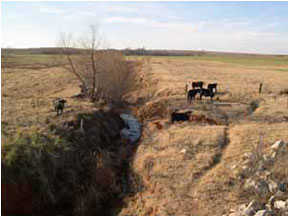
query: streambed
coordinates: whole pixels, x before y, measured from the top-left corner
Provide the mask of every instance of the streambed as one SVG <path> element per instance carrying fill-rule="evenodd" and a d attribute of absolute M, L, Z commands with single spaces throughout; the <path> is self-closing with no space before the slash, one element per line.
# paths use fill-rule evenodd
<path fill-rule="evenodd" d="M 125 124 L 125 126 L 120 132 L 121 136 L 124 138 L 128 139 L 128 140 L 130 144 L 135 144 L 140 139 L 141 133 L 141 125 L 139 121 L 132 115 L 130 114 L 121 114 L 120 117 L 124 120 Z"/>

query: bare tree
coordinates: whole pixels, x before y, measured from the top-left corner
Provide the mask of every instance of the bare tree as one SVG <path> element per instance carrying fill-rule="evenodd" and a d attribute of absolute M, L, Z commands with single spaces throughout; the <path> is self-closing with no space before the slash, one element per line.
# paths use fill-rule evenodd
<path fill-rule="evenodd" d="M 74 63 L 72 55 L 73 53 L 73 46 L 72 42 L 73 38 L 72 34 L 68 34 L 62 33 L 60 37 L 60 44 L 63 48 L 63 52 L 68 62 L 68 65 L 65 65 L 65 68 L 69 71 L 73 73 L 81 83 L 83 87 L 84 94 L 87 96 L 88 92 L 87 91 L 87 87 L 85 81 L 81 75 L 79 71 L 78 72 Z"/>
<path fill-rule="evenodd" d="M 100 34 L 95 26 L 90 26 L 90 31 L 82 36 L 78 41 L 79 45 L 72 43 L 72 36 L 63 34 L 61 36 L 61 44 L 68 63 L 65 68 L 74 74 L 81 83 L 84 95 L 92 101 L 101 98 L 112 99 L 120 99 L 125 92 L 128 86 L 128 80 L 129 68 L 127 63 L 120 52 L 100 49 L 102 41 Z M 75 47 L 79 47 L 77 54 L 75 54 L 76 49 L 72 49 Z"/>
<path fill-rule="evenodd" d="M 90 32 L 86 35 L 84 35 L 81 39 L 81 44 L 84 49 L 85 49 L 86 53 L 86 55 L 81 55 L 86 59 L 90 59 L 90 65 L 85 69 L 88 69 L 88 73 L 92 75 L 91 80 L 92 78 L 92 86 L 90 94 L 90 99 L 94 101 L 95 95 L 95 91 L 99 90 L 97 87 L 100 85 L 95 83 L 98 81 L 99 83 L 99 79 L 97 79 L 97 75 L 101 72 L 97 70 L 97 61 L 99 61 L 99 53 L 98 51 L 101 44 L 101 37 L 96 27 L 96 26 L 91 25 L 90 28 Z"/>

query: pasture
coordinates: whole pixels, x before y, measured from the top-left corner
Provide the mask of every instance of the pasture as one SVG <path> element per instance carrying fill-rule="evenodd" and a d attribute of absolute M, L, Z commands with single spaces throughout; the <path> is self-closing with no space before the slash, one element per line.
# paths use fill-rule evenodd
<path fill-rule="evenodd" d="M 143 78 L 140 84 L 141 88 L 130 94 L 131 102 L 138 101 L 140 97 L 147 103 L 147 118 L 144 124 L 143 136 L 134 160 L 133 167 L 136 173 L 144 178 L 145 189 L 129 202 L 128 207 L 123 209 L 121 215 L 126 215 L 139 210 L 138 215 L 211 215 L 213 209 L 215 215 L 224 215 L 239 204 L 248 202 L 256 196 L 242 190 L 243 181 L 236 178 L 232 167 L 242 164 L 243 157 L 246 153 L 253 152 L 259 154 L 256 146 L 262 145 L 261 154 L 268 152 L 271 144 L 275 141 L 281 139 L 288 140 L 288 122 L 288 72 L 287 57 L 232 57 L 228 56 L 182 57 L 154 57 L 145 57 L 141 73 Z M 189 105 L 186 100 L 185 84 L 191 88 L 192 81 L 204 81 L 205 89 L 209 83 L 218 83 L 218 93 L 211 102 L 209 98 L 198 100 L 199 95 Z M 216 122 L 212 125 L 205 121 L 192 121 L 181 123 L 169 124 L 169 114 L 176 109 L 181 110 L 192 110 L 196 120 L 203 116 Z M 283 177 L 287 178 L 287 158 L 285 158 L 283 168 L 274 168 L 271 172 L 281 172 Z M 261 94 L 258 93 L 260 83 L 263 83 L 263 89 Z M 151 110 L 154 106 L 157 111 Z M 140 113 L 137 109 L 134 113 Z"/>
<path fill-rule="evenodd" d="M 283 56 L 222 56 L 218 56 L 183 57 L 151 56 L 127 56 L 127 60 L 140 61 L 139 68 L 135 83 L 135 88 L 124 97 L 130 104 L 129 110 L 140 118 L 141 110 L 146 110 L 141 118 L 143 122 L 143 130 L 142 137 L 132 163 L 133 171 L 142 178 L 141 189 L 135 193 L 133 197 L 127 200 L 127 205 L 120 210 L 119 215 L 157 215 L 210 215 L 213 208 L 215 215 L 223 215 L 238 204 L 250 200 L 254 195 L 243 193 L 240 188 L 243 182 L 239 181 L 234 175 L 231 167 L 241 162 L 244 154 L 255 150 L 257 145 L 262 142 L 262 152 L 267 152 L 273 142 L 280 139 L 288 140 L 288 58 Z M 61 67 L 63 63 L 61 55 L 51 54 L 29 54 L 2 55 L 2 93 L 1 97 L 2 107 L 1 111 L 2 137 L 2 144 L 6 137 L 13 136 L 20 130 L 29 130 L 33 128 L 45 132 L 50 124 L 56 124 L 70 119 L 79 112 L 90 112 L 96 109 L 94 104 L 84 100 L 75 99 L 73 96 L 79 93 L 78 82 L 74 76 Z M 218 92 L 212 100 L 205 98 L 201 101 L 197 99 L 188 105 L 185 85 L 191 86 L 192 81 L 203 81 L 205 87 L 210 83 L 218 83 Z M 170 113 L 176 109 L 181 110 L 192 110 L 196 118 L 202 115 L 216 123 L 211 125 L 205 121 L 199 122 L 190 121 L 182 123 L 170 123 Z M 68 102 L 63 114 L 57 117 L 53 107 L 52 100 L 58 97 L 65 98 Z M 280 170 L 275 170 L 282 177 L 287 176 L 287 158 Z M 262 93 L 258 92 L 260 83 L 264 83 Z M 157 107 L 156 111 L 151 109 Z"/>
<path fill-rule="evenodd" d="M 1 109 L 2 119 L 2 131 L 5 130 L 5 133 L 13 135 L 20 130 L 28 130 L 32 127 L 45 131 L 50 124 L 58 123 L 69 119 L 76 113 L 90 111 L 93 109 L 93 104 L 83 101 L 76 100 L 71 96 L 73 96 L 79 93 L 78 82 L 74 76 L 58 65 L 57 67 L 53 66 L 56 60 L 61 61 L 62 56 L 54 55 L 49 55 L 39 54 L 35 55 L 31 54 L 17 54 L 2 57 L 2 92 L 1 99 L 2 105 Z M 63 115 L 58 118 L 56 116 L 53 105 L 53 99 L 58 98 L 59 97 L 68 98 L 68 104 Z M 1 140 L 5 139 L 4 135 Z"/>

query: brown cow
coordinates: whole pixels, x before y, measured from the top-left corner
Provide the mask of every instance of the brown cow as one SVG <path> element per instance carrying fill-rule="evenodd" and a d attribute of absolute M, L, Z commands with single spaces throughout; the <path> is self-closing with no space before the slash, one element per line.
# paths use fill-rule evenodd
<path fill-rule="evenodd" d="M 204 82 L 200 81 L 196 81 L 198 82 L 192 82 L 192 87 L 193 89 L 198 88 L 202 89 L 203 87 Z"/>

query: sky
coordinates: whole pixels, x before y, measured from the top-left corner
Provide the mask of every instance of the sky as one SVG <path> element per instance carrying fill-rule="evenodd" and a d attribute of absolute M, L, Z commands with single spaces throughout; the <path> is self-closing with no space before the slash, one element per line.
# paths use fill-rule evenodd
<path fill-rule="evenodd" d="M 3 49 L 7 47 L 14 48 L 50 47 L 58 46 L 61 32 L 72 33 L 77 36 L 86 33 L 91 25 L 97 25 L 103 39 L 103 43 L 106 48 L 132 48 L 161 49 L 198 50 L 272 54 L 288 54 L 288 2 L 178 2 L 87 2 L 83 1 L 71 2 L 24 2 L 2 1 L 1 16 L 1 45 Z"/>

